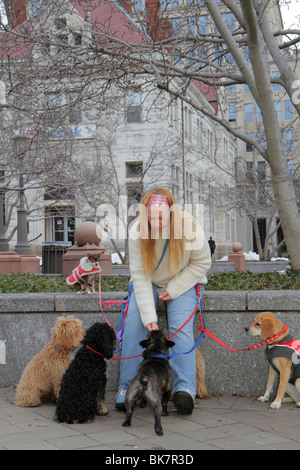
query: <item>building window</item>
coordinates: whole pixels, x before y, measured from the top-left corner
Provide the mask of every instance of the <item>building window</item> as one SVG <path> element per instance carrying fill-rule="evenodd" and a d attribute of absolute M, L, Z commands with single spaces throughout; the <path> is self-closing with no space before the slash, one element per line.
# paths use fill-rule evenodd
<path fill-rule="evenodd" d="M 139 203 L 141 201 L 143 194 L 143 183 L 128 183 L 126 186 L 127 195 L 128 203 L 129 206 L 133 204 Z"/>
<path fill-rule="evenodd" d="M 172 18 L 171 20 L 172 24 L 173 32 L 175 35 L 181 31 L 181 18 Z"/>
<path fill-rule="evenodd" d="M 273 92 L 276 92 L 281 91 L 281 85 L 277 83 L 273 83 L 272 86 Z M 272 75 L 273 78 L 280 77 L 280 72 L 278 71 L 274 71 L 273 70 Z"/>
<path fill-rule="evenodd" d="M 245 60 L 249 63 L 251 63 L 250 59 L 249 50 L 248 46 L 244 46 L 244 54 Z"/>
<path fill-rule="evenodd" d="M 285 143 L 285 147 L 286 151 L 289 151 L 294 149 L 294 133 L 292 129 L 290 129 L 284 131 Z"/>
<path fill-rule="evenodd" d="M 235 93 L 236 91 L 236 85 L 234 84 L 227 86 L 227 93 Z"/>
<path fill-rule="evenodd" d="M 174 8 L 179 8 L 181 4 L 181 0 L 170 0 L 170 2 L 168 4 L 169 7 Z"/>
<path fill-rule="evenodd" d="M 207 32 L 207 27 L 208 19 L 207 15 L 202 15 L 198 17 L 198 32 L 201 34 L 206 34 Z"/>
<path fill-rule="evenodd" d="M 46 7 L 48 5 L 48 1 L 44 0 L 45 1 L 33 1 L 32 6 L 32 15 L 34 16 L 38 15 L 38 14 L 42 8 Z"/>
<path fill-rule="evenodd" d="M 264 132 L 262 131 L 257 131 L 256 136 L 257 141 L 264 147 L 265 147 L 266 143 L 266 137 Z"/>
<path fill-rule="evenodd" d="M 57 29 L 61 30 L 66 28 L 67 23 L 66 18 L 57 18 L 55 21 L 55 25 Z"/>
<path fill-rule="evenodd" d="M 262 161 L 257 163 L 258 178 L 261 180 L 265 180 L 266 178 L 266 163 Z"/>
<path fill-rule="evenodd" d="M 250 161 L 246 162 L 246 175 L 250 182 L 253 182 L 254 180 L 254 167 L 253 162 L 248 162 Z"/>
<path fill-rule="evenodd" d="M 257 123 L 261 123 L 262 121 L 262 114 L 260 109 L 258 105 L 256 105 L 256 121 Z"/>
<path fill-rule="evenodd" d="M 237 107 L 236 103 L 230 102 L 228 105 L 228 121 L 231 122 L 236 122 L 237 112 Z"/>
<path fill-rule="evenodd" d="M 293 177 L 295 170 L 294 163 L 294 159 L 291 159 L 287 160 L 288 167 L 291 174 Z"/>
<path fill-rule="evenodd" d="M 126 171 L 126 176 L 127 178 L 136 177 L 142 177 L 143 175 L 143 163 L 142 161 L 138 161 L 136 162 L 127 162 L 125 163 Z"/>
<path fill-rule="evenodd" d="M 249 103 L 245 104 L 245 113 L 246 123 L 253 123 L 254 121 L 254 107 L 253 103 Z"/>
<path fill-rule="evenodd" d="M 141 96 L 140 92 L 137 92 L 133 90 L 128 90 L 127 93 L 127 122 L 130 123 L 140 123 L 141 121 Z"/>
<path fill-rule="evenodd" d="M 73 33 L 74 41 L 74 45 L 77 46 L 81 46 L 82 44 L 82 34 L 80 33 L 75 33 L 77 32 Z"/>
<path fill-rule="evenodd" d="M 47 95 L 47 103 L 48 113 L 49 125 L 57 124 L 58 123 L 62 121 L 61 110 L 61 96 L 57 93 L 52 93 Z"/>
<path fill-rule="evenodd" d="M 134 0 L 133 5 L 134 10 L 139 11 L 145 10 L 144 9 L 144 1 L 142 0 Z"/>
<path fill-rule="evenodd" d="M 277 114 L 277 117 L 280 122 L 282 119 L 282 102 L 280 101 L 275 101 L 274 103 Z"/>
<path fill-rule="evenodd" d="M 80 104 L 79 97 L 79 93 L 75 92 L 71 92 L 68 94 L 69 106 L 69 123 L 72 124 L 77 124 L 81 122 L 82 118 L 81 106 Z"/>
<path fill-rule="evenodd" d="M 225 214 L 225 224 L 226 240 L 230 240 L 230 218 L 229 214 Z"/>
<path fill-rule="evenodd" d="M 58 183 L 54 187 L 50 187 L 46 188 L 44 195 L 44 200 L 56 200 L 54 201 L 69 200 L 74 199 L 74 194 L 70 189 L 65 186 L 63 182 L 56 182 Z"/>
<path fill-rule="evenodd" d="M 59 206 L 55 207 L 45 208 L 45 227 L 46 241 L 53 242 L 71 242 L 73 246 L 75 242 L 75 210 L 74 206 Z"/>
<path fill-rule="evenodd" d="M 246 152 L 253 152 L 254 148 L 253 147 L 250 143 L 246 142 Z M 254 133 L 252 132 L 248 133 L 246 135 L 249 139 L 254 140 Z"/>
<path fill-rule="evenodd" d="M 293 105 L 291 101 L 284 101 L 284 120 L 292 120 L 293 118 Z"/>
<path fill-rule="evenodd" d="M 226 13 L 225 16 L 225 20 L 227 28 L 232 32 L 235 30 L 235 17 L 233 13 Z"/>
<path fill-rule="evenodd" d="M 68 35 L 66 34 L 59 34 L 57 37 L 58 42 L 61 44 L 61 45 L 57 47 L 57 53 L 60 54 L 64 52 L 65 52 L 66 48 L 65 47 L 68 43 Z"/>

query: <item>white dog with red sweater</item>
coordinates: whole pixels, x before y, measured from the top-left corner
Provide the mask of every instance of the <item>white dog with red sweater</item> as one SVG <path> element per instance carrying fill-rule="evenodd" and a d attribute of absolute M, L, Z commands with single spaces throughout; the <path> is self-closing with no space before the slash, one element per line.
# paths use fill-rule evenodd
<path fill-rule="evenodd" d="M 81 259 L 79 265 L 74 269 L 72 273 L 67 279 L 67 284 L 74 286 L 78 293 L 83 293 L 88 294 L 95 293 L 95 276 L 101 272 L 101 268 L 99 263 L 101 255 L 105 252 L 103 250 L 102 252 L 94 254 L 89 253 Z M 89 286 L 90 281 L 91 282 L 92 292 L 90 291 Z"/>

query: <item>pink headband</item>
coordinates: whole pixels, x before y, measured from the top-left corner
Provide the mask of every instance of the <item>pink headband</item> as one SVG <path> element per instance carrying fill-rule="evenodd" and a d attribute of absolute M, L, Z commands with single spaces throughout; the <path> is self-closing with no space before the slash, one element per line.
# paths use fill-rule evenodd
<path fill-rule="evenodd" d="M 147 203 L 147 207 L 154 205 L 158 207 L 160 206 L 164 206 L 166 205 L 170 207 L 170 202 L 167 197 L 164 196 L 159 194 L 154 194 L 150 196 Z"/>

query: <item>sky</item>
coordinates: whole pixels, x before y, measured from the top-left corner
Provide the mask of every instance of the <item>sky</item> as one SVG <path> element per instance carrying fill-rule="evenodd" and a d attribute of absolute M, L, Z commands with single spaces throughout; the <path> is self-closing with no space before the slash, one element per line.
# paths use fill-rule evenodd
<path fill-rule="evenodd" d="M 285 28 L 295 27 L 299 28 L 300 24 L 300 0 L 288 0 L 290 1 L 281 2 L 281 11 Z M 286 3 L 289 5 L 284 5 L 284 3 Z"/>

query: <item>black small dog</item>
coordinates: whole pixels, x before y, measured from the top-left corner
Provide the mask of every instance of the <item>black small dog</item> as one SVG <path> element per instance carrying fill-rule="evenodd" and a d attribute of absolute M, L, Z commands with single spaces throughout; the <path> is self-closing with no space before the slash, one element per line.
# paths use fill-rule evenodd
<path fill-rule="evenodd" d="M 139 343 L 146 350 L 143 353 L 144 360 L 139 368 L 136 377 L 130 383 L 127 390 L 125 400 L 125 406 L 127 410 L 127 414 L 125 420 L 122 425 L 126 427 L 131 426 L 131 421 L 134 407 L 137 401 L 141 400 L 150 404 L 154 410 L 155 418 L 155 431 L 159 436 L 163 435 L 163 430 L 161 424 L 161 416 L 168 416 L 167 405 L 172 392 L 173 382 L 173 374 L 167 358 L 151 357 L 160 354 L 167 355 L 168 349 L 174 346 L 174 342 L 167 339 L 162 330 L 155 330 L 150 332 L 147 339 Z"/>
<path fill-rule="evenodd" d="M 116 336 L 113 329 L 105 323 L 96 323 L 88 329 L 82 342 L 83 346 L 79 350 L 63 376 L 60 388 L 55 417 L 57 421 L 71 424 L 76 423 L 83 423 L 92 421 L 97 413 L 103 415 L 108 413 L 103 403 L 107 379 L 106 372 L 106 363 L 105 359 L 110 359 L 113 355 L 116 344 Z"/>

